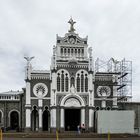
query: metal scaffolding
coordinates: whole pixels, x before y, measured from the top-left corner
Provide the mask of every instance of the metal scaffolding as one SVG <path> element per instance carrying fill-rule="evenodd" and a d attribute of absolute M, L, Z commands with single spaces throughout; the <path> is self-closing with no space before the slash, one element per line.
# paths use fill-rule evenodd
<path fill-rule="evenodd" d="M 115 77 L 117 84 L 117 89 L 118 93 L 117 95 L 118 101 L 124 102 L 127 101 L 131 101 L 132 97 L 132 61 L 130 61 L 123 59 L 122 61 L 118 61 L 113 58 L 112 58 L 108 61 L 104 61 L 99 59 L 98 57 L 97 60 L 95 62 L 95 74 L 98 73 L 105 73 L 112 74 L 112 78 Z"/>

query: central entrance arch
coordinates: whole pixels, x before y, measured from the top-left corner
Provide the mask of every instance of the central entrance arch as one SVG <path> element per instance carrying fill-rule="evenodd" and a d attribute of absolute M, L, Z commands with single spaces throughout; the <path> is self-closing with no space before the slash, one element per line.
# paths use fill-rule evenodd
<path fill-rule="evenodd" d="M 66 95 L 62 100 L 60 106 L 62 106 L 61 111 L 61 128 L 65 130 L 66 131 L 77 131 L 77 126 L 82 124 L 85 123 L 85 104 L 83 100 L 79 95 L 73 94 L 68 94 L 70 95 Z"/>

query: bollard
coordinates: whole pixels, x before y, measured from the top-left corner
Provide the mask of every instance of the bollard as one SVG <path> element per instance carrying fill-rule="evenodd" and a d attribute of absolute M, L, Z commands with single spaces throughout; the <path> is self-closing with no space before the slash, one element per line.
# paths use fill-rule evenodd
<path fill-rule="evenodd" d="M 110 132 L 108 132 L 108 140 L 110 140 Z"/>
<path fill-rule="evenodd" d="M 58 130 L 56 130 L 56 140 L 59 140 L 58 134 Z"/>
<path fill-rule="evenodd" d="M 2 129 L 0 129 L 0 140 L 2 140 Z"/>

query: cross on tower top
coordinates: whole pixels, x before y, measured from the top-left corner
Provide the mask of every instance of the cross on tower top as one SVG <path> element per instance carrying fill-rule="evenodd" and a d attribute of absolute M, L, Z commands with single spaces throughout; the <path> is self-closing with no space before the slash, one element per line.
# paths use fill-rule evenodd
<path fill-rule="evenodd" d="M 75 31 L 74 26 L 74 24 L 77 22 L 73 21 L 72 16 L 68 22 L 70 24 L 70 28 L 69 32 L 74 32 Z"/>

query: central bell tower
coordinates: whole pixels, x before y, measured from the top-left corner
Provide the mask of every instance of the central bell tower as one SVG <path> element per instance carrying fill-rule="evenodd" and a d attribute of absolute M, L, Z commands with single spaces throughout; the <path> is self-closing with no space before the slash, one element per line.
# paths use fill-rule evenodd
<path fill-rule="evenodd" d="M 80 113 L 79 114 L 79 118 L 80 124 L 86 124 L 87 129 L 88 128 L 93 128 L 93 122 L 92 124 L 93 116 L 94 99 L 93 80 L 93 67 L 92 50 L 91 46 L 89 49 L 87 42 L 89 37 L 82 38 L 76 33 L 75 32 L 74 24 L 76 23 L 72 18 L 67 22 L 71 25 L 68 31 L 63 38 L 57 35 L 56 42 L 56 46 L 53 47 L 53 52 L 51 68 L 52 73 L 51 98 L 51 112 L 52 112 L 51 116 L 53 115 L 51 122 L 52 126 L 52 129 L 56 127 L 57 128 L 61 127 L 59 128 L 62 130 L 68 130 L 66 129 L 73 126 L 67 126 L 65 125 L 69 123 L 68 122 L 64 122 L 64 120 L 68 120 L 67 116 L 65 112 L 69 110 L 70 109 L 79 109 Z M 88 116 L 88 119 L 85 118 L 85 116 Z M 72 102 L 69 105 L 68 102 Z M 59 105 L 59 110 L 58 108 Z M 74 126 L 73 129 L 75 128 Z"/>

